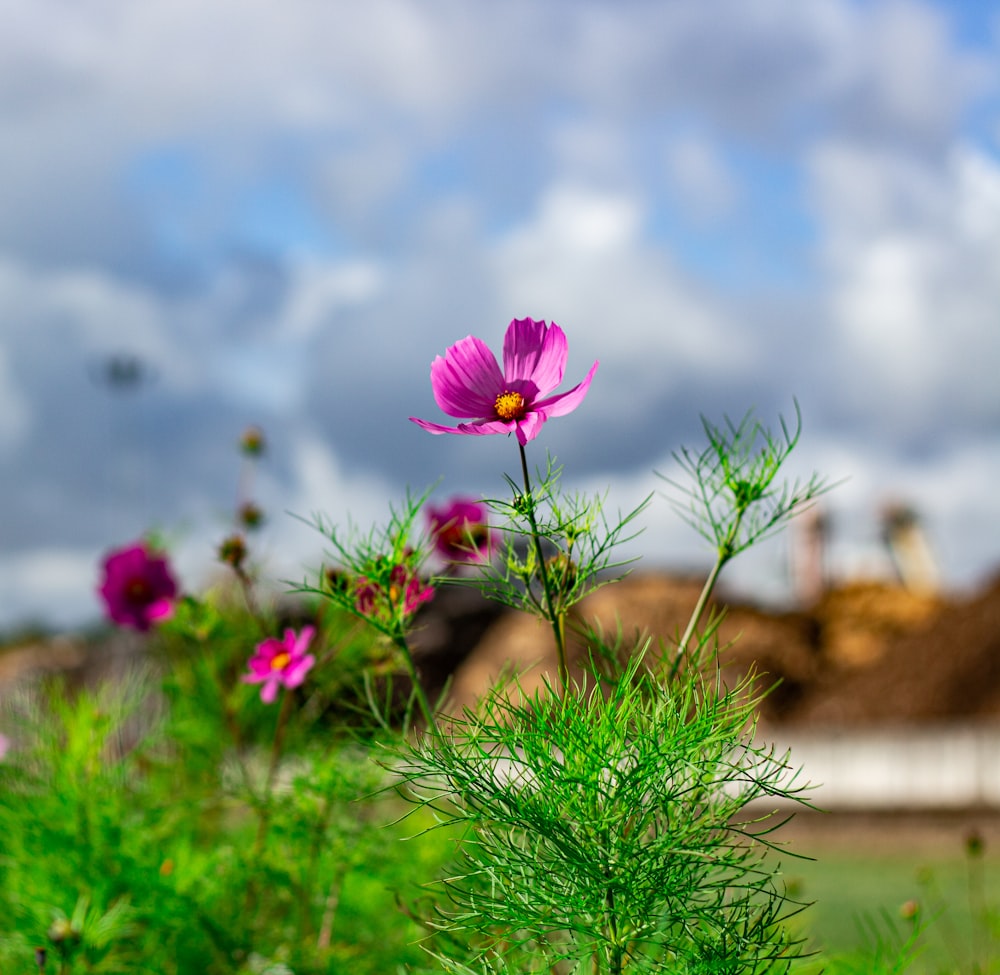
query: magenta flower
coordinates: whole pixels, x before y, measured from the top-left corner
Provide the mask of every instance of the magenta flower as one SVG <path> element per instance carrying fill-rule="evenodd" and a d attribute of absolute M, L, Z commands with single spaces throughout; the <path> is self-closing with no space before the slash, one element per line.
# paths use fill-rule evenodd
<path fill-rule="evenodd" d="M 257 645 L 254 656 L 248 662 L 249 672 L 241 679 L 247 683 L 262 683 L 261 700 L 268 705 L 274 701 L 281 686 L 291 689 L 300 686 L 315 662 L 314 656 L 306 653 L 315 631 L 312 626 L 305 626 L 297 636 L 293 628 L 286 629 L 283 639 L 269 637 Z"/>
<path fill-rule="evenodd" d="M 149 630 L 154 622 L 165 619 L 172 615 L 177 592 L 177 586 L 167 559 L 151 550 L 145 543 L 139 542 L 108 553 L 103 562 L 103 580 L 99 590 L 108 616 L 113 622 L 145 632 Z"/>
<path fill-rule="evenodd" d="M 445 559 L 455 562 L 482 562 L 488 560 L 494 542 L 488 521 L 488 508 L 481 502 L 465 498 L 454 498 L 446 505 L 439 508 L 428 505 L 426 511 L 431 535 L 437 552 Z"/>
<path fill-rule="evenodd" d="M 355 592 L 355 608 L 360 615 L 386 621 L 405 619 L 414 614 L 421 605 L 433 598 L 434 592 L 432 587 L 423 583 L 412 570 L 399 563 L 390 569 L 388 589 L 364 576 L 357 580 Z"/>
<path fill-rule="evenodd" d="M 431 433 L 454 433 L 482 435 L 514 432 L 522 446 L 537 436 L 544 422 L 551 417 L 565 415 L 581 405 L 598 365 L 596 361 L 582 382 L 565 393 L 550 395 L 562 381 L 568 354 L 568 344 L 564 333 L 558 325 L 526 318 L 512 321 L 506 332 L 503 345 L 503 371 L 484 342 L 470 335 L 447 349 L 445 355 L 436 357 L 431 367 L 431 381 L 434 398 L 441 410 L 453 417 L 475 417 L 472 421 L 451 427 L 412 417 L 412 421 Z"/>

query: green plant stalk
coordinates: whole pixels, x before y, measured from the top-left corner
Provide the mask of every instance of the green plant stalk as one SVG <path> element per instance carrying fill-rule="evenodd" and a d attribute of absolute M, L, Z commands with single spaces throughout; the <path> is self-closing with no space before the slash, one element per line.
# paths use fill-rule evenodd
<path fill-rule="evenodd" d="M 391 635 L 392 642 L 402 653 L 420 707 L 428 727 L 432 734 L 437 735 L 439 731 L 434 713 L 422 684 L 405 635 L 401 631 Z"/>
<path fill-rule="evenodd" d="M 986 945 L 989 929 L 988 909 L 986 903 L 981 851 L 974 853 L 967 848 L 966 857 L 969 913 L 973 924 L 972 942 L 971 947 L 973 975 L 983 975 L 987 970 L 984 965 L 988 960 Z"/>
<path fill-rule="evenodd" d="M 565 613 L 556 611 L 543 553 L 534 510 L 534 501 L 531 494 L 531 486 L 524 446 L 518 442 L 525 492 L 525 506 L 539 567 L 539 573 L 544 593 L 548 618 L 553 630 L 558 656 L 558 670 L 560 686 L 564 694 L 569 689 L 569 673 L 566 655 L 565 626 Z"/>
<path fill-rule="evenodd" d="M 313 824 L 312 835 L 308 855 L 308 865 L 298 886 L 299 900 L 299 925 L 300 937 L 304 940 L 312 935 L 313 927 L 310 906 L 310 894 L 316 886 L 321 848 L 333 813 L 333 803 L 329 795 L 325 796 L 321 814 Z M 321 931 L 318 947 L 323 948 Z"/>
<path fill-rule="evenodd" d="M 258 827 L 254 847 L 254 859 L 258 861 L 264 850 L 270 823 L 272 789 L 283 746 L 285 729 L 292 710 L 294 699 L 292 692 L 286 687 L 283 697 L 272 745 L 268 768 L 262 795 L 259 800 L 259 814 Z M 257 893 L 255 882 L 252 877 L 247 885 L 245 909 L 248 914 L 252 914 L 256 905 Z"/>
<path fill-rule="evenodd" d="M 623 968 L 623 948 L 618 933 L 618 928 L 613 889 L 609 888 L 606 895 L 608 923 L 610 938 L 610 975 L 621 975 Z"/>
<path fill-rule="evenodd" d="M 732 557 L 733 549 L 746 508 L 741 506 L 737 511 L 737 515 L 725 540 L 718 549 L 717 559 L 704 585 L 685 631 L 678 645 L 676 656 L 679 661 L 685 654 L 691 640 L 704 612 L 722 569 Z"/>
<path fill-rule="evenodd" d="M 284 740 L 284 735 L 294 702 L 294 696 L 290 689 L 286 688 L 283 696 L 281 708 L 273 739 L 268 769 L 263 792 L 261 812 L 255 846 L 255 855 L 259 856 L 263 850 L 270 821 L 271 801 L 271 795 Z"/>

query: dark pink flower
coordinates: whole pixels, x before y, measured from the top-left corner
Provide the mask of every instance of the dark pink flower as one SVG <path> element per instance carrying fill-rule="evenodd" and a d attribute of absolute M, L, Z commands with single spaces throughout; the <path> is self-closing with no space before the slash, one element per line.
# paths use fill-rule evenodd
<path fill-rule="evenodd" d="M 448 504 L 438 508 L 428 505 L 426 511 L 431 535 L 437 552 L 447 560 L 457 562 L 482 562 L 488 560 L 493 544 L 493 539 L 488 520 L 488 508 L 484 503 L 465 498 L 454 498 Z"/>
<path fill-rule="evenodd" d="M 356 581 L 355 598 L 355 607 L 360 615 L 387 621 L 406 618 L 414 614 L 422 604 L 433 598 L 434 591 L 432 587 L 423 583 L 415 573 L 403 564 L 393 566 L 390 572 L 388 586 L 384 587 L 366 577 L 361 577 Z"/>
<path fill-rule="evenodd" d="M 249 683 L 262 683 L 261 700 L 268 705 L 275 700 L 279 687 L 294 688 L 302 684 L 306 675 L 315 663 L 315 657 L 306 653 L 315 631 L 312 626 L 305 626 L 297 636 L 293 628 L 286 629 L 283 639 L 269 637 L 257 645 L 254 656 L 248 662 L 249 672 L 242 677 L 243 681 Z"/>
<path fill-rule="evenodd" d="M 103 564 L 103 580 L 99 590 L 108 616 L 113 622 L 145 632 L 149 630 L 154 622 L 168 618 L 172 614 L 177 593 L 177 586 L 167 559 L 151 550 L 145 543 L 139 542 L 111 552 L 105 558 Z"/>
<path fill-rule="evenodd" d="M 551 417 L 565 415 L 581 405 L 598 365 L 596 361 L 581 383 L 564 393 L 550 395 L 562 381 L 568 354 L 568 345 L 564 332 L 556 325 L 528 318 L 512 321 L 506 332 L 503 345 L 503 372 L 490 349 L 479 339 L 470 335 L 448 348 L 444 356 L 437 356 L 431 366 L 431 381 L 434 398 L 442 411 L 455 418 L 474 417 L 472 421 L 451 427 L 412 417 L 412 421 L 433 434 L 450 433 L 482 435 L 514 432 L 522 446 L 537 436 L 544 422 Z"/>

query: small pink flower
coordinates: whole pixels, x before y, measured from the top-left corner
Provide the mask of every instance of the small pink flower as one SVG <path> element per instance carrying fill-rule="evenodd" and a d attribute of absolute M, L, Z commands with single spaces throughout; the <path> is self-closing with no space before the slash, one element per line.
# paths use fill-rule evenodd
<path fill-rule="evenodd" d="M 583 401 L 599 363 L 594 364 L 582 382 L 565 393 L 550 395 L 562 381 L 568 354 L 568 344 L 564 333 L 558 325 L 526 318 L 512 321 L 506 332 L 503 345 L 503 372 L 490 349 L 479 339 L 470 335 L 448 348 L 444 356 L 437 356 L 431 366 L 431 381 L 434 398 L 444 413 L 457 418 L 474 417 L 473 421 L 450 427 L 410 416 L 412 421 L 433 434 L 452 433 L 482 435 L 514 432 L 522 446 L 537 436 L 546 420 L 569 413 Z"/>
<path fill-rule="evenodd" d="M 275 700 L 279 687 L 294 688 L 302 684 L 306 675 L 316 662 L 314 656 L 306 653 L 315 631 L 313 626 L 305 626 L 297 636 L 293 628 L 286 629 L 283 639 L 269 637 L 257 645 L 254 656 L 248 662 L 249 672 L 241 679 L 248 683 L 262 683 L 261 698 L 264 703 L 270 704 Z"/>
<path fill-rule="evenodd" d="M 164 556 L 155 553 L 142 541 L 111 552 L 105 558 L 103 564 L 103 580 L 99 590 L 108 616 L 113 622 L 145 632 L 149 630 L 154 622 L 168 618 L 172 615 L 177 594 L 177 585 L 168 562 Z"/>
<path fill-rule="evenodd" d="M 432 587 L 421 582 L 417 575 L 405 566 L 400 564 L 393 566 L 390 572 L 388 589 L 366 577 L 361 577 L 356 581 L 355 598 L 355 606 L 358 613 L 364 616 L 386 620 L 404 619 L 414 614 L 421 605 L 433 598 L 434 592 Z"/>
<path fill-rule="evenodd" d="M 445 559 L 455 562 L 483 562 L 489 559 L 494 542 L 488 520 L 488 510 L 486 504 L 467 498 L 454 498 L 446 505 L 439 508 L 428 505 L 426 511 L 432 538 L 437 552 Z"/>

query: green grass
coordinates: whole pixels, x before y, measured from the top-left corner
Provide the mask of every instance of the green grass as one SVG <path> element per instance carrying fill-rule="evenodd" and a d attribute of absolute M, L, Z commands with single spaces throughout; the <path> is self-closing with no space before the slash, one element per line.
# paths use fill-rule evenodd
<path fill-rule="evenodd" d="M 959 825 L 933 840 L 917 835 L 903 822 L 889 820 L 874 826 L 867 838 L 838 836 L 835 826 L 821 834 L 796 838 L 789 848 L 817 859 L 782 858 L 785 881 L 798 898 L 814 903 L 801 916 L 803 928 L 815 946 L 834 954 L 855 950 L 871 942 L 871 924 L 874 920 L 884 933 L 889 922 L 902 937 L 911 930 L 900 912 L 904 904 L 915 901 L 929 927 L 921 940 L 923 949 L 913 974 L 936 975 L 946 972 L 974 973 L 977 958 L 983 973 L 1000 970 L 987 965 L 1000 962 L 1000 933 L 996 917 L 1000 904 L 1000 851 L 987 845 L 977 858 L 966 855 L 965 828 Z"/>

